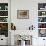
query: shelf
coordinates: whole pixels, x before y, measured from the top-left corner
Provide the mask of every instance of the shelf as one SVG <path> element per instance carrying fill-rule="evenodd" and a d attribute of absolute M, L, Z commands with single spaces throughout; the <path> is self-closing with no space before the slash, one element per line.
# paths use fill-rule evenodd
<path fill-rule="evenodd" d="M 7 16 L 0 16 L 1 17 L 9 17 Z"/>
<path fill-rule="evenodd" d="M 7 22 L 0 22 L 1 23 L 9 23 Z"/>
<path fill-rule="evenodd" d="M 1 11 L 9 11 L 7 10 L 0 10 Z"/>
<path fill-rule="evenodd" d="M 37 28 L 40 29 L 46 29 L 46 28 Z"/>
<path fill-rule="evenodd" d="M 46 22 L 37 22 L 40 23 L 46 23 Z"/>
<path fill-rule="evenodd" d="M 8 22 L 9 24 L 8 19 L 8 3 L 0 3 L 0 28 L 1 32 L 0 30 L 0 35 L 5 35 L 5 37 L 8 37 Z"/>
<path fill-rule="evenodd" d="M 46 17 L 46 15 L 42 16 L 37 16 L 40 17 Z"/>
<path fill-rule="evenodd" d="M 46 10 L 37 10 L 40 11 L 46 11 Z"/>

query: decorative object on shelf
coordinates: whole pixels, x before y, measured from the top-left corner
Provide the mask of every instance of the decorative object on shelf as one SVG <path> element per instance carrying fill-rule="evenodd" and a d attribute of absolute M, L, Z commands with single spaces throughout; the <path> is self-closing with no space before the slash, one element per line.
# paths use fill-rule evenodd
<path fill-rule="evenodd" d="M 29 19 L 29 10 L 17 10 L 17 19 Z"/>
<path fill-rule="evenodd" d="M 16 26 L 12 23 L 11 24 L 11 30 L 16 30 Z"/>
<path fill-rule="evenodd" d="M 5 35 L 5 37 L 8 37 L 8 23 L 0 23 L 0 35 Z"/>
<path fill-rule="evenodd" d="M 46 22 L 46 17 L 38 17 L 38 22 Z"/>
<path fill-rule="evenodd" d="M 39 29 L 39 37 L 46 37 L 46 29 Z"/>
<path fill-rule="evenodd" d="M 0 10 L 8 10 L 8 3 L 0 3 L 0 8 L 1 6 Z M 5 8 L 5 6 L 6 6 L 6 7 Z"/>
<path fill-rule="evenodd" d="M 8 11 L 0 11 L 0 16 L 8 16 Z"/>
<path fill-rule="evenodd" d="M 29 30 L 34 30 L 35 27 L 32 25 L 29 27 Z"/>
<path fill-rule="evenodd" d="M 46 11 L 38 11 L 38 16 L 46 16 Z"/>
<path fill-rule="evenodd" d="M 42 16 L 46 16 L 46 11 L 42 11 Z"/>
<path fill-rule="evenodd" d="M 0 17 L 0 22 L 9 22 L 7 21 L 8 17 Z"/>
<path fill-rule="evenodd" d="M 40 17 L 38 17 L 38 22 L 42 22 L 42 18 Z"/>
<path fill-rule="evenodd" d="M 38 26 L 38 28 L 46 28 L 46 23 L 41 24 L 43 23 L 39 23 Z"/>
<path fill-rule="evenodd" d="M 45 15 L 45 12 L 42 12 L 42 15 Z"/>
<path fill-rule="evenodd" d="M 46 10 L 46 3 L 38 3 L 38 10 Z"/>
<path fill-rule="evenodd" d="M 44 10 L 44 8 L 40 8 L 40 10 Z"/>
<path fill-rule="evenodd" d="M 8 30 L 8 23 L 0 23 L 0 29 L 3 30 Z"/>
<path fill-rule="evenodd" d="M 5 10 L 8 10 L 8 6 L 5 6 Z"/>

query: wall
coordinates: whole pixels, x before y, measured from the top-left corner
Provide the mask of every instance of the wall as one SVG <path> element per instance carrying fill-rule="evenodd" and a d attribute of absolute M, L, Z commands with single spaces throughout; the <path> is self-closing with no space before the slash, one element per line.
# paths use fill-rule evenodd
<path fill-rule="evenodd" d="M 16 25 L 16 29 L 18 29 L 16 30 L 17 31 L 17 30 L 23 30 L 24 31 L 24 30 L 28 30 L 28 27 L 31 26 L 33 24 L 35 26 L 35 29 L 34 32 L 36 32 L 36 34 L 33 33 L 34 34 L 34 38 L 33 38 L 33 46 L 41 46 L 39 44 L 41 44 L 42 43 L 43 44 L 43 39 L 42 38 L 35 37 L 35 36 L 38 36 L 38 30 L 37 30 L 37 27 L 38 27 L 38 18 L 37 17 L 38 17 L 38 3 L 45 3 L 46 2 L 46 0 L 11 0 L 11 22 L 14 23 L 14 25 Z M 29 19 L 17 19 L 17 10 L 23 10 L 23 9 L 29 10 Z M 40 43 L 38 44 L 38 43 Z M 19 32 L 19 31 L 18 31 Z M 41 39 L 42 39 L 42 40 Z M 41 41 L 40 41 L 41 40 Z"/>
<path fill-rule="evenodd" d="M 37 13 L 37 1 L 35 4 L 35 1 L 31 1 L 27 0 L 28 1 L 24 0 L 19 0 L 21 1 L 16 0 L 12 0 L 11 3 L 11 17 L 12 15 L 11 19 L 12 21 L 10 22 L 14 22 L 15 26 L 16 24 L 16 29 L 19 30 L 28 30 L 29 26 L 33 25 L 32 24 L 36 26 L 37 25 L 33 23 L 37 23 L 37 15 L 36 17 Z M 25 10 L 23 9 L 29 10 L 29 19 L 17 19 L 17 10 Z M 14 2 L 15 2 L 15 3 L 14 4 Z M 32 5 L 33 4 L 35 5 Z M 35 20 L 35 18 L 36 18 L 36 19 Z"/>

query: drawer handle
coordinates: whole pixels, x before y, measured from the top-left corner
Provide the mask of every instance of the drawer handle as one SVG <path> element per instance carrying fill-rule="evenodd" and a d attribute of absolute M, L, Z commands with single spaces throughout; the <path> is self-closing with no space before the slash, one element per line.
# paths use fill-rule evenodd
<path fill-rule="evenodd" d="M 3 40 L 2 38 L 1 40 Z"/>
<path fill-rule="evenodd" d="M 43 40 L 45 40 L 44 38 Z"/>

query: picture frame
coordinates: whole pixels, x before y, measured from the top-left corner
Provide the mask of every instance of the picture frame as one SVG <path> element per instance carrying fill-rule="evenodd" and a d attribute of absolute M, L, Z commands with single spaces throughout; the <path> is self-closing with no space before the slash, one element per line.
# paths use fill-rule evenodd
<path fill-rule="evenodd" d="M 17 19 L 29 19 L 29 10 L 17 10 Z"/>

